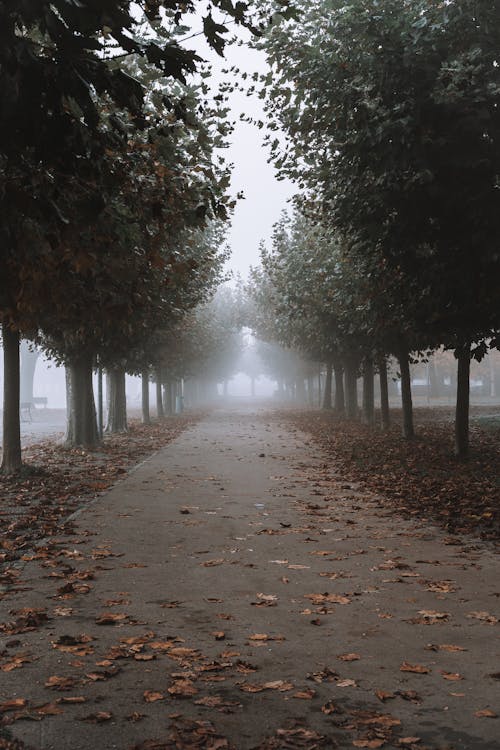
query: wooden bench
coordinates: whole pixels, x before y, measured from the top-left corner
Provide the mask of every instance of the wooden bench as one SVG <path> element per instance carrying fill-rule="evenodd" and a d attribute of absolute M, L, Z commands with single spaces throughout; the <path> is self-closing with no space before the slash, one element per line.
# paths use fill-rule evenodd
<path fill-rule="evenodd" d="M 35 406 L 40 405 L 46 408 L 48 404 L 48 397 L 33 397 L 33 403 Z"/>

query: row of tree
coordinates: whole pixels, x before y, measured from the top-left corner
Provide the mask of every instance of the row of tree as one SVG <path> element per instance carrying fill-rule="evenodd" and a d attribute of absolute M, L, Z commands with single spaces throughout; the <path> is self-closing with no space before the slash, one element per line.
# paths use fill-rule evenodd
<path fill-rule="evenodd" d="M 498 298 L 500 271 L 500 68 L 497 55 L 500 49 L 499 3 L 483 0 L 377 0 L 354 0 L 347 4 L 330 0 L 297 0 L 301 18 L 275 25 L 258 45 L 266 51 L 271 69 L 262 79 L 261 97 L 266 100 L 271 154 L 280 174 L 298 183 L 297 214 L 278 223 L 270 252 L 263 251 L 262 268 L 254 272 L 251 294 L 260 311 L 259 332 L 265 336 L 267 327 L 278 340 L 297 346 L 331 365 L 337 386 L 336 407 L 353 417 L 357 412 L 355 382 L 361 368 L 365 382 L 364 409 L 366 421 L 373 421 L 373 372 L 377 367 L 381 378 L 383 424 L 388 422 L 385 360 L 392 354 L 400 361 L 405 437 L 414 436 L 409 365 L 413 355 L 442 347 L 454 351 L 457 361 L 456 453 L 464 457 L 468 450 L 469 380 L 471 358 L 481 359 L 489 347 L 499 347 L 500 313 Z M 346 374 L 344 395 L 342 372 Z"/>
<path fill-rule="evenodd" d="M 229 174 L 220 153 L 229 126 L 223 97 L 209 97 L 209 72 L 195 52 L 186 48 L 184 38 L 191 38 L 190 18 L 199 23 L 208 45 L 222 55 L 230 23 L 242 24 L 258 35 L 268 20 L 264 10 L 230 0 L 215 0 L 206 8 L 202 2 L 109 0 L 83 3 L 54 0 L 50 2 L 3 3 L 0 8 L 0 246 L 2 273 L 0 280 L 0 316 L 4 354 L 4 406 L 3 471 L 11 473 L 21 466 L 19 419 L 19 336 L 34 340 L 68 368 L 68 444 L 93 445 L 99 440 L 92 386 L 92 367 L 105 367 L 110 381 L 111 427 L 123 428 L 124 371 L 146 373 L 161 366 L 162 352 L 185 314 L 210 297 L 221 278 L 225 257 L 223 227 L 232 205 L 227 193 Z"/>

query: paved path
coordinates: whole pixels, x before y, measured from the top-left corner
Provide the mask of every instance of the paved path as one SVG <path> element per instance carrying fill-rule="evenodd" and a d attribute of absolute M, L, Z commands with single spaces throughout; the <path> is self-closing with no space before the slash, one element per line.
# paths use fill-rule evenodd
<path fill-rule="evenodd" d="M 337 475 L 306 437 L 274 422 L 263 411 L 216 412 L 146 462 L 74 520 L 74 534 L 51 542 L 26 563 L 1 606 L 0 659 L 0 709 L 14 735 L 42 750 L 204 748 L 208 750 L 264 748 L 405 747 L 438 750 L 495 750 L 500 735 L 499 650 L 498 558 L 480 542 L 444 537 L 438 529 L 393 515 Z M 18 699 L 8 711 L 3 703 Z"/>

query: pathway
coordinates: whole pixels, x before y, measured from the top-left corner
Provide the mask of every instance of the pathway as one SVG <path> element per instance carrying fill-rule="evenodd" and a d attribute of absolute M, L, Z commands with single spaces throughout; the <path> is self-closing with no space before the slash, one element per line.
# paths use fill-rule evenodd
<path fill-rule="evenodd" d="M 305 436 L 279 424 L 262 411 L 216 411 L 150 459 L 74 519 L 74 534 L 50 542 L 28 558 L 23 569 L 7 577 L 13 588 L 0 604 L 0 711 L 14 735 L 40 750 L 204 748 L 208 750 L 264 748 L 403 747 L 437 750 L 494 750 L 500 734 L 498 595 L 499 564 L 492 550 L 476 540 L 447 538 L 438 529 L 394 515 L 338 476 Z"/>

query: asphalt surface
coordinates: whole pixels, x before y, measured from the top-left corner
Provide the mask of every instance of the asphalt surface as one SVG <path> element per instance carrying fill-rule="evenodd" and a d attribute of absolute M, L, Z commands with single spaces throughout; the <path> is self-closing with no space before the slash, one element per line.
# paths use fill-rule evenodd
<path fill-rule="evenodd" d="M 375 497 L 344 480 L 305 435 L 279 424 L 263 410 L 216 411 L 147 461 L 74 519 L 74 534 L 43 544 L 7 581 L 11 588 L 0 603 L 0 715 L 13 735 L 42 750 L 77 750 L 145 748 L 234 748 L 405 747 L 438 750 L 493 750 L 500 747 L 499 562 L 492 548 L 474 539 L 447 537 L 439 529 L 385 510 Z"/>

